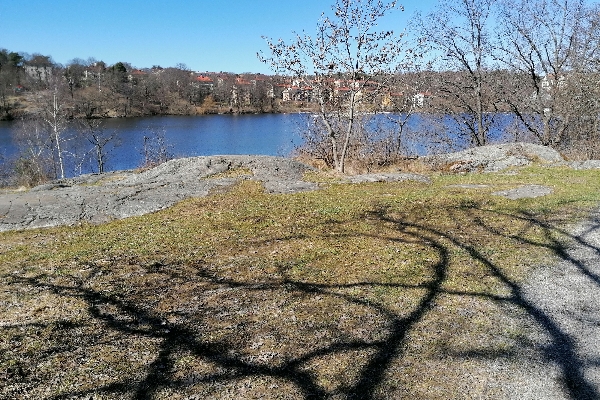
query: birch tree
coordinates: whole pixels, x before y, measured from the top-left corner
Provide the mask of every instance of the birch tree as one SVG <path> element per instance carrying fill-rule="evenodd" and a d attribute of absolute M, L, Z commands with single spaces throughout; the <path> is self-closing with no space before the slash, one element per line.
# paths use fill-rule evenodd
<path fill-rule="evenodd" d="M 394 11 L 404 9 L 395 1 L 371 0 L 337 0 L 332 7 L 332 15 L 322 14 L 314 34 L 302 33 L 294 33 L 294 38 L 288 41 L 282 39 L 276 40 L 264 37 L 269 47 L 269 54 L 258 53 L 259 59 L 269 65 L 274 72 L 291 77 L 296 86 L 310 92 L 310 97 L 317 103 L 320 126 L 324 131 L 328 141 L 334 168 L 341 173 L 345 172 L 347 158 L 352 139 L 360 128 L 360 121 L 364 113 L 386 86 L 390 78 L 398 69 L 403 57 L 404 46 L 403 35 L 397 35 L 391 30 L 377 30 L 380 20 Z"/>
<path fill-rule="evenodd" d="M 65 164 L 64 160 L 65 150 L 64 145 L 65 139 L 64 134 L 67 128 L 67 120 L 63 108 L 63 104 L 59 101 L 58 90 L 55 89 L 52 95 L 52 98 L 49 104 L 42 110 L 41 117 L 45 123 L 54 149 L 54 155 L 58 169 L 57 174 L 55 174 L 63 180 L 65 177 Z"/>

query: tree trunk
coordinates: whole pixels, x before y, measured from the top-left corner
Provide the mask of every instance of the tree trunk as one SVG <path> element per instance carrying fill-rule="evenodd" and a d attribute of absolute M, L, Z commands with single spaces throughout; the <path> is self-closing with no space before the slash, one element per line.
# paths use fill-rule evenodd
<path fill-rule="evenodd" d="M 319 100 L 321 114 L 321 118 L 326 127 L 328 134 L 331 142 L 332 156 L 334 162 L 334 166 L 336 170 L 340 170 L 340 166 L 339 162 L 337 144 L 336 135 L 334 130 L 326 116 L 325 106 L 324 101 L 321 96 Z"/>
<path fill-rule="evenodd" d="M 344 143 L 340 157 L 338 171 L 341 173 L 345 173 L 345 161 L 353 128 L 354 124 L 355 114 L 355 106 L 356 108 L 355 99 L 355 92 L 351 90 L 351 95 L 349 111 L 349 118 L 347 130 L 345 134 Z"/>
<path fill-rule="evenodd" d="M 61 146 L 61 139 L 60 135 L 61 131 L 59 117 L 60 109 L 58 106 L 56 94 L 53 94 L 53 106 L 51 118 L 51 125 L 53 132 L 55 142 L 59 165 L 60 171 L 60 175 L 61 179 L 65 178 L 64 168 L 64 164 Z"/>
<path fill-rule="evenodd" d="M 482 89 L 482 79 L 479 75 L 477 81 L 477 132 L 476 134 L 477 146 L 484 146 L 486 143 L 486 132 L 484 132 L 483 119 L 483 112 Z"/>

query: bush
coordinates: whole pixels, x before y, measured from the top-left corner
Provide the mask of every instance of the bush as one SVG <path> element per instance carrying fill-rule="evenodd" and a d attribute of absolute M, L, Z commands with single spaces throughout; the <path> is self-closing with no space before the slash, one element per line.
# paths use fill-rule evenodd
<path fill-rule="evenodd" d="M 14 163 L 13 172 L 14 170 L 14 175 L 12 179 L 15 186 L 19 186 L 32 187 L 48 181 L 51 179 L 51 175 L 44 166 L 44 163 L 34 159 L 22 157 L 19 157 Z"/>

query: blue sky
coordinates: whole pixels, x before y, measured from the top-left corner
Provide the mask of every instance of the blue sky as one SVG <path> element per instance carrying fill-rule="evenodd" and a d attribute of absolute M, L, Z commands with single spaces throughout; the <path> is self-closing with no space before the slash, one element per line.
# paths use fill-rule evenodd
<path fill-rule="evenodd" d="M 128 62 L 139 68 L 159 65 L 167 68 L 182 62 L 194 71 L 229 72 L 239 73 L 248 72 L 270 73 L 269 69 L 256 58 L 256 51 L 267 49 L 261 35 L 275 38 L 290 38 L 292 31 L 305 31 L 312 33 L 321 12 L 330 10 L 333 0 L 237 0 L 219 1 L 195 0 L 0 0 L 0 47 L 13 51 L 50 55 L 56 63 L 65 64 L 75 58 L 86 59 L 90 57 L 112 64 L 119 61 Z M 385 25 L 402 32 L 408 19 L 418 10 L 426 13 L 432 10 L 437 0 L 411 0 L 402 2 L 406 11 L 391 14 Z"/>

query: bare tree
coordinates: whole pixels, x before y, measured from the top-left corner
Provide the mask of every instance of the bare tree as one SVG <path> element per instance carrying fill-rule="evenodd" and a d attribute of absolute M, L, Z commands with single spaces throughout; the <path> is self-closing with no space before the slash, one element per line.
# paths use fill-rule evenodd
<path fill-rule="evenodd" d="M 417 25 L 421 36 L 428 47 L 436 57 L 435 66 L 444 73 L 439 74 L 438 92 L 444 101 L 439 103 L 441 113 L 452 117 L 460 128 L 464 128 L 465 135 L 473 146 L 481 146 L 487 144 L 494 116 L 490 111 L 494 111 L 493 91 L 489 89 L 488 72 L 493 52 L 493 45 L 490 39 L 490 22 L 494 6 L 497 0 L 458 0 L 454 2 L 445 2 L 433 13 L 424 18 L 418 16 Z"/>
<path fill-rule="evenodd" d="M 91 117 L 89 117 L 79 120 L 80 132 L 81 136 L 93 147 L 82 158 L 82 164 L 89 154 L 96 164 L 98 173 L 104 173 L 108 155 L 108 145 L 114 142 L 117 135 L 116 131 L 108 132 L 103 128 L 103 120 Z"/>
<path fill-rule="evenodd" d="M 356 136 L 362 116 L 379 92 L 385 87 L 390 76 L 396 72 L 403 56 L 403 44 L 402 35 L 395 35 L 392 30 L 376 31 L 379 20 L 396 9 L 403 10 L 396 1 L 368 0 L 337 0 L 332 7 L 333 16 L 322 15 L 314 35 L 295 33 L 295 38 L 289 42 L 264 38 L 267 42 L 270 52 L 269 57 L 259 52 L 259 59 L 269 65 L 275 72 L 290 76 L 301 86 L 310 89 L 310 95 L 318 104 L 321 124 L 330 143 L 331 156 L 336 170 L 343 173 L 352 138 Z"/>
<path fill-rule="evenodd" d="M 168 161 L 174 158 L 174 156 L 171 151 L 173 146 L 168 143 L 166 136 L 166 133 L 164 129 L 160 130 L 151 128 L 148 128 L 147 133 L 143 138 L 143 145 L 142 154 L 144 158 L 144 163 L 142 167 L 153 167 Z"/>
<path fill-rule="evenodd" d="M 542 144 L 557 147 L 565 145 L 570 131 L 581 122 L 582 112 L 590 113 L 582 110 L 581 98 L 589 96 L 589 90 L 582 85 L 590 82 L 589 68 L 598 52 L 598 25 L 590 19 L 591 15 L 582 0 L 523 0 L 519 2 L 504 1 L 501 14 L 501 34 L 498 58 L 514 71 L 516 80 L 520 84 L 514 86 L 514 91 L 506 97 L 511 109 L 519 119 L 524 128 Z M 597 107 L 593 118 L 597 119 Z"/>
<path fill-rule="evenodd" d="M 85 61 L 79 58 L 75 58 L 69 62 L 64 70 L 64 76 L 69 88 L 70 96 L 72 100 L 74 97 L 74 92 L 77 88 L 81 88 L 84 83 L 82 80 L 85 76 L 85 71 L 88 66 Z"/>
<path fill-rule="evenodd" d="M 584 6 L 579 28 L 576 32 L 576 42 L 577 50 L 572 62 L 571 71 L 567 76 L 569 98 L 565 105 L 566 111 L 574 115 L 571 119 L 570 125 L 567 129 L 567 134 L 561 141 L 560 148 L 571 156 L 585 159 L 600 158 L 600 4 L 596 3 L 588 6 Z"/>
<path fill-rule="evenodd" d="M 33 118 L 31 119 L 21 119 L 15 134 L 14 140 L 19 150 L 19 155 L 14 164 L 14 171 L 18 185 L 33 186 L 57 176 L 52 173 L 53 157 L 53 149 L 51 139 L 48 135 L 45 127 L 40 119 Z"/>
<path fill-rule="evenodd" d="M 67 128 L 67 119 L 64 108 L 64 104 L 60 100 L 58 91 L 55 87 L 50 99 L 46 103 L 40 113 L 41 118 L 45 124 L 46 129 L 51 141 L 58 170 L 56 175 L 62 179 L 65 179 L 65 162 L 64 157 L 66 152 L 64 146 L 66 139 L 64 135 Z"/>
<path fill-rule="evenodd" d="M 379 147 L 378 153 L 379 163 L 388 164 L 395 162 L 399 159 L 415 156 L 417 152 L 413 144 L 417 141 L 412 132 L 408 129 L 409 123 L 417 113 L 421 114 L 420 118 L 425 120 L 425 114 L 430 110 L 428 97 L 433 86 L 433 78 L 438 76 L 415 62 L 411 62 L 411 70 L 396 74 L 391 78 L 389 91 L 384 93 L 381 104 L 382 110 L 388 112 L 383 114 L 384 118 L 375 131 L 380 137 L 379 143 L 373 143 Z M 424 129 L 421 125 L 419 142 L 423 143 Z"/>

